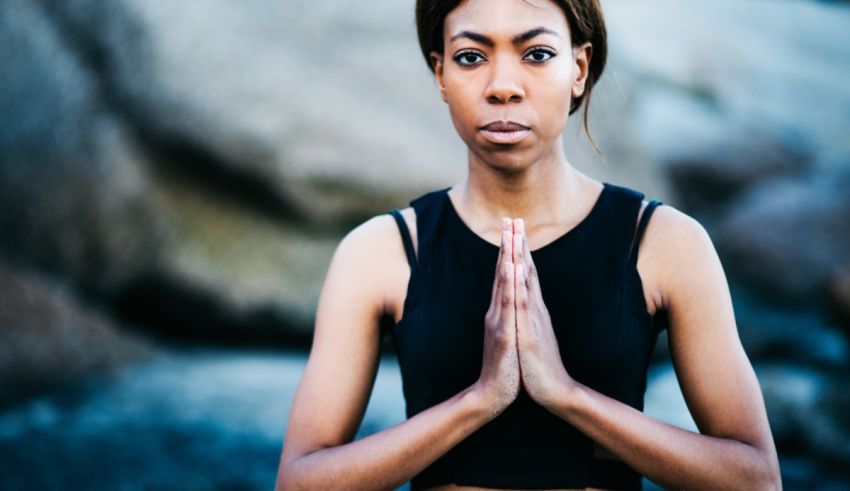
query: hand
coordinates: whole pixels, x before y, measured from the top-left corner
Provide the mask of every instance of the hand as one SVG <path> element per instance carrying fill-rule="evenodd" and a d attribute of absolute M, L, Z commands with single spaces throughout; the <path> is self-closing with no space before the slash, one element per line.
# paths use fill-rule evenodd
<path fill-rule="evenodd" d="M 475 384 L 484 396 L 491 411 L 491 416 L 496 417 L 516 398 L 520 387 L 520 375 L 516 336 L 515 277 L 512 246 L 513 242 L 512 221 L 508 218 L 503 218 L 502 236 L 491 298 L 490 306 L 485 316 L 485 327 L 483 365 L 479 380 Z"/>
<path fill-rule="evenodd" d="M 531 398 L 543 407 L 551 407 L 558 401 L 558 395 L 576 384 L 568 374 L 561 359 L 558 342 L 554 332 L 548 312 L 543 300 L 536 267 L 532 259 L 525 234 L 523 219 L 514 219 L 513 224 L 513 236 L 512 249 L 516 275 L 515 287 L 517 334 L 517 344 L 522 384 Z"/>

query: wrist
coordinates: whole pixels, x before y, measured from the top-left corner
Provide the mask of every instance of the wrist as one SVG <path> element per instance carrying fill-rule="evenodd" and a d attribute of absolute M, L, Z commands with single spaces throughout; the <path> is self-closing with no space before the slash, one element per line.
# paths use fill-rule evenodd
<path fill-rule="evenodd" d="M 580 383 L 573 378 L 569 378 L 560 384 L 558 389 L 555 394 L 555 399 L 551 407 L 547 408 L 552 412 L 561 417 L 569 421 L 571 417 L 578 413 L 583 406 L 588 387 Z"/>
<path fill-rule="evenodd" d="M 498 398 L 493 396 L 493 392 L 489 390 L 478 381 L 465 390 L 465 396 L 472 411 L 486 423 L 495 418 L 504 410 L 497 404 Z"/>

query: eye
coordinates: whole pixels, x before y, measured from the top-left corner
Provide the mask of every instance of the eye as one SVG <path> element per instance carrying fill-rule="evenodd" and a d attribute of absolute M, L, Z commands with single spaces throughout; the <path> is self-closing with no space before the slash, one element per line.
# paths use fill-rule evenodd
<path fill-rule="evenodd" d="M 556 53 L 548 49 L 540 48 L 533 48 L 523 59 L 528 59 L 535 63 L 542 63 L 550 59 L 556 55 Z"/>
<path fill-rule="evenodd" d="M 476 64 L 476 58 L 484 59 L 481 54 L 473 51 L 466 51 L 460 53 L 453 58 L 459 65 L 464 66 L 472 66 Z"/>

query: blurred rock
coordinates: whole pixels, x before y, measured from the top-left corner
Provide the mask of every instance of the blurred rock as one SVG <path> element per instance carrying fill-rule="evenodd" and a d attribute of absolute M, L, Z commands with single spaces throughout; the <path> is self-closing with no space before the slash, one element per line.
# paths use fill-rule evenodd
<path fill-rule="evenodd" d="M 270 490 L 273 486 L 293 397 L 307 361 L 307 352 L 240 352 L 192 348 L 187 350 L 164 350 L 146 362 L 104 379 L 96 392 L 87 386 L 61 391 L 20 405 L 0 416 L 0 490 L 68 490 L 213 489 Z M 361 439 L 405 420 L 400 373 L 394 359 L 381 359 L 368 405 L 354 439 Z"/>
<path fill-rule="evenodd" d="M 850 335 L 850 265 L 837 273 L 833 279 L 830 290 L 832 307 L 838 318 Z"/>
<path fill-rule="evenodd" d="M 833 463 L 845 463 L 850 461 L 850 383 L 844 373 L 816 370 L 799 365 L 783 364 L 761 364 L 757 369 L 774 438 L 779 448 L 802 451 Z"/>
<path fill-rule="evenodd" d="M 630 102 L 626 116 L 654 159 L 665 161 L 666 157 L 678 155 L 689 142 L 743 143 L 746 137 L 735 137 L 735 132 L 742 130 L 760 142 L 804 149 L 816 162 L 847 162 L 850 158 L 850 140 L 846 136 L 850 127 L 850 95 L 845 82 L 850 73 L 850 58 L 845 48 L 850 42 L 850 30 L 845 28 L 850 18 L 848 6 L 800 0 L 771 3 L 729 0 L 670 3 L 664 0 L 639 0 L 628 2 L 603 1 L 612 52 L 612 64 L 607 74 L 618 79 Z"/>
<path fill-rule="evenodd" d="M 98 78 L 79 62 L 78 57 L 36 1 L 13 0 L 0 3 L 0 43 L 4 56 L 0 79 L 0 110 L 6 121 L 0 134 L 0 244 L 5 254 L 85 283 L 91 289 L 109 291 L 156 263 L 158 249 L 155 218 L 150 215 L 149 189 L 144 168 L 140 167 L 124 126 L 108 110 L 100 92 Z"/>
<path fill-rule="evenodd" d="M 155 323 L 159 329 L 180 335 L 213 338 L 229 342 L 308 339 L 321 280 L 339 236 L 323 231 L 317 225 L 296 220 L 298 213 L 283 196 L 268 194 L 267 173 L 256 171 L 248 154 L 222 155 L 214 146 L 226 144 L 227 125 L 208 137 L 209 148 L 193 136 L 168 129 L 168 122 L 180 119 L 167 91 L 162 93 L 162 113 L 153 118 L 140 114 L 151 101 L 135 94 L 141 89 L 156 92 L 156 82 L 143 78 L 149 57 L 142 27 L 125 5 L 116 1 L 103 6 L 86 0 L 33 2 L 14 0 L 0 4 L 0 46 L 4 46 L 4 70 L 0 71 L 0 109 L 13 124 L 4 125 L 0 141 L 0 250 L 16 263 L 72 279 L 71 284 L 113 305 L 125 319 Z M 382 206 L 367 192 L 319 185 L 327 205 L 343 211 L 333 218 L 346 227 Z M 196 120 L 185 120 L 185 127 L 197 130 Z M 241 141 L 250 150 L 252 139 Z M 272 170 L 275 162 L 264 162 Z"/>
<path fill-rule="evenodd" d="M 356 3 L 257 0 L 246 5 L 223 0 L 177 3 L 160 0 L 9 0 L 0 4 L 0 37 L 4 70 L 0 71 L 0 109 L 10 123 L 0 133 L 0 250 L 19 264 L 50 271 L 111 304 L 130 319 L 143 319 L 168 331 L 235 341 L 247 336 L 257 340 L 309 337 L 319 288 L 334 247 L 342 234 L 364 218 L 404 204 L 421 192 L 458 181 L 465 173 L 467 156 L 417 47 L 412 5 L 391 0 L 370 1 L 368 9 Z M 684 181 L 708 180 L 701 196 L 747 186 L 764 176 L 795 172 L 800 162 L 850 154 L 842 136 L 847 125 L 841 42 L 841 10 L 794 1 L 773 9 L 726 0 L 683 7 L 648 1 L 604 4 L 611 34 L 612 59 L 590 112 L 595 135 L 614 165 L 583 169 L 596 176 L 630 185 L 662 198 L 665 192 L 656 163 L 682 156 Z M 573 117 L 565 135 L 570 161 L 581 167 L 596 158 L 576 131 L 581 118 Z M 783 31 L 789 20 L 805 20 L 806 46 Z M 790 57 L 802 64 L 792 77 L 776 60 Z M 677 153 L 683 141 L 705 141 L 705 148 Z M 766 132 L 733 137 L 735 130 L 766 126 Z M 730 34 L 721 40 L 710 26 L 723 24 Z M 714 145 L 729 146 L 729 151 L 713 156 Z M 749 169 L 735 151 L 748 151 Z"/>
<path fill-rule="evenodd" d="M 149 344 L 135 336 L 117 330 L 110 322 L 77 301 L 67 288 L 48 283 L 38 277 L 15 270 L 0 261 L 0 406 L 4 406 L 39 392 L 76 381 L 85 375 L 100 373 L 142 360 L 154 352 Z"/>
<path fill-rule="evenodd" d="M 736 201 L 728 215 L 719 220 L 712 234 L 716 246 L 733 274 L 750 285 L 774 294 L 791 304 L 809 304 L 824 307 L 831 281 L 835 273 L 850 262 L 850 168 L 835 166 L 812 173 L 805 178 L 778 178 L 761 183 Z"/>
<path fill-rule="evenodd" d="M 771 177 L 792 174 L 800 175 L 809 167 L 811 156 L 802 144 L 796 142 L 792 139 L 766 135 L 754 135 L 747 131 L 730 129 L 727 135 L 711 140 L 711 135 L 705 135 L 703 140 L 689 141 L 685 147 L 666 157 L 667 161 L 662 163 L 676 195 L 676 202 L 685 212 L 700 216 L 701 221 L 710 220 L 710 213 L 723 213 L 739 194 L 751 186 Z"/>
<path fill-rule="evenodd" d="M 121 0 L 104 7 L 95 0 L 51 1 L 47 2 L 56 24 L 80 45 L 79 53 L 97 53 L 87 58 L 117 111 L 130 121 L 147 147 L 174 161 L 169 165 L 189 173 L 196 179 L 222 184 L 255 200 L 261 200 L 269 212 L 321 223 L 346 223 L 385 208 L 414 191 L 434 187 L 462 175 L 466 165 L 463 147 L 442 110 L 432 77 L 417 52 L 412 6 L 385 0 L 367 9 L 331 3 L 257 1 L 247 6 L 216 0 L 202 4 L 139 0 Z M 376 39 L 391 38 L 397 50 L 376 50 Z M 366 61 L 373 66 L 392 63 L 392 70 L 363 70 Z M 397 22 L 407 17 L 409 25 Z"/>
<path fill-rule="evenodd" d="M 767 360 L 793 362 L 808 366 L 834 370 L 850 370 L 850 342 L 840 327 L 831 323 L 821 311 L 813 309 L 787 310 L 757 300 L 740 288 L 735 288 L 734 299 L 736 319 L 741 340 L 749 359 L 763 361 Z"/>

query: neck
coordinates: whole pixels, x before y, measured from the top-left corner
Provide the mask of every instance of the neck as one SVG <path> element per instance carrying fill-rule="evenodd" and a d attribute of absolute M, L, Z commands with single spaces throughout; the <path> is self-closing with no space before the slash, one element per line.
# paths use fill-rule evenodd
<path fill-rule="evenodd" d="M 501 223 L 501 217 L 524 218 L 527 230 L 537 225 L 555 224 L 569 222 L 582 198 L 588 179 L 570 165 L 565 156 L 560 142 L 552 151 L 519 171 L 509 172 L 491 167 L 473 153 L 469 152 L 468 175 L 467 179 L 455 187 L 452 193 L 471 219 L 480 224 L 493 224 L 498 229 Z"/>

